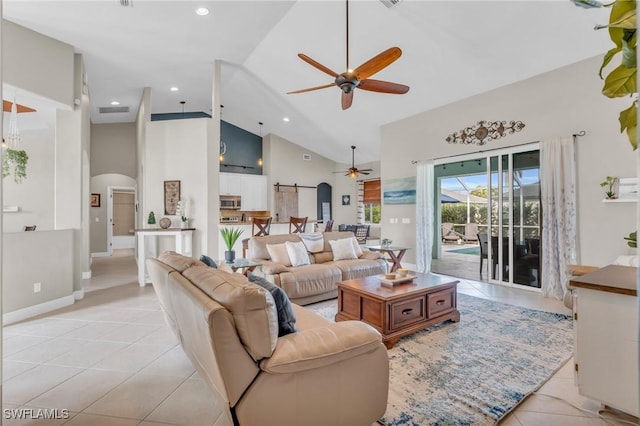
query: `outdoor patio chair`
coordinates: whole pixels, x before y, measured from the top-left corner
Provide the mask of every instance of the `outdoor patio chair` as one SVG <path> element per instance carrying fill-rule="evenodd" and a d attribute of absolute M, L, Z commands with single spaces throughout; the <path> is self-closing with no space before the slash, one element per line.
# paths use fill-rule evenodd
<path fill-rule="evenodd" d="M 442 229 L 442 242 L 452 242 L 450 241 L 456 242 L 465 236 L 455 231 L 453 223 L 442 223 L 441 227 Z"/>
<path fill-rule="evenodd" d="M 482 277 L 482 274 L 483 260 L 486 259 L 488 260 L 488 238 L 487 234 L 483 233 L 481 234 L 476 234 L 478 242 L 479 240 L 480 252 L 480 277 Z"/>
<path fill-rule="evenodd" d="M 467 241 L 478 241 L 478 225 L 475 223 L 469 223 L 465 224 L 465 229 L 464 240 Z"/>

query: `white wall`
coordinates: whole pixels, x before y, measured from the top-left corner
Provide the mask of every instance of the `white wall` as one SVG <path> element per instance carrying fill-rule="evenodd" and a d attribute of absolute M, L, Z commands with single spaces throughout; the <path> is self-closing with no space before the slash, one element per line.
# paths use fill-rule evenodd
<path fill-rule="evenodd" d="M 54 207 L 54 145 L 53 134 L 48 131 L 26 131 L 21 133 L 21 144 L 20 148 L 25 150 L 29 158 L 27 164 L 27 178 L 20 183 L 16 183 L 11 175 L 3 179 L 2 183 L 4 194 L 4 206 L 19 206 L 21 210 L 17 213 L 5 213 L 3 216 L 4 232 L 11 232 L 22 231 L 24 225 L 37 225 L 37 230 L 54 230 L 54 217 L 53 213 Z"/>
<path fill-rule="evenodd" d="M 100 207 L 90 207 L 90 247 L 91 253 L 103 253 L 108 252 L 108 244 L 107 237 L 108 227 L 112 225 L 108 221 L 108 213 L 107 209 L 108 201 L 108 186 L 135 188 L 136 182 L 133 178 L 121 174 L 109 173 L 91 177 L 91 193 L 98 193 L 101 197 Z"/>
<path fill-rule="evenodd" d="M 91 175 L 96 176 L 109 173 L 114 173 L 129 176 L 135 179 L 136 173 L 136 127 L 135 123 L 113 123 L 109 124 L 91 124 Z"/>
<path fill-rule="evenodd" d="M 357 181 L 362 180 L 375 179 L 380 177 L 380 161 L 360 164 L 355 165 L 360 169 L 365 169 L 369 168 L 373 169 L 369 175 L 361 175 L 355 179 L 345 176 L 344 173 L 335 173 L 335 184 L 333 190 L 333 198 L 334 226 L 341 224 L 355 224 L 357 220 Z M 351 163 L 336 163 L 335 167 L 336 171 L 341 171 L 346 170 L 351 167 Z M 350 206 L 342 206 L 342 195 L 350 195 Z"/>
<path fill-rule="evenodd" d="M 29 91 L 34 94 L 67 105 L 70 109 L 74 104 L 74 48 L 69 45 L 30 30 L 9 21 L 3 20 L 3 39 L 2 50 L 3 82 Z"/>
<path fill-rule="evenodd" d="M 147 137 L 147 144 L 144 156 L 145 160 L 144 179 L 145 185 L 144 196 L 142 205 L 144 218 L 143 227 L 151 227 L 145 222 L 150 211 L 154 211 L 157 220 L 163 217 L 170 217 L 175 223 L 179 220 L 177 216 L 169 216 L 164 214 L 164 180 L 179 180 L 181 184 L 181 199 L 187 199 L 189 203 L 189 215 L 191 219 L 191 226 L 198 229 L 194 232 L 193 255 L 199 255 L 202 251 L 202 238 L 206 230 L 208 194 L 207 181 L 207 158 L 206 154 L 208 125 L 209 118 L 159 121 L 149 122 L 146 129 Z M 169 249 L 173 246 L 161 246 L 160 251 Z"/>
<path fill-rule="evenodd" d="M 636 229 L 636 207 L 635 203 L 621 204 L 602 204 L 603 192 L 599 185 L 606 175 L 629 177 L 636 175 L 636 161 L 626 137 L 619 132 L 618 113 L 630 105 L 629 99 L 610 100 L 601 94 L 602 81 L 597 77 L 602 57 L 595 57 L 581 62 L 399 121 L 383 126 L 381 136 L 382 179 L 415 176 L 416 171 L 412 161 L 488 150 L 550 138 L 568 135 L 586 129 L 587 135 L 577 140 L 577 160 L 579 241 L 580 263 L 601 266 L 612 262 L 617 256 L 629 252 L 622 237 Z M 474 124 L 480 120 L 522 120 L 526 126 L 522 131 L 491 142 L 484 146 L 448 144 L 445 139 L 449 134 Z M 383 235 L 399 244 L 415 247 L 415 205 L 383 206 Z M 388 218 L 410 218 L 411 224 L 388 224 Z M 411 249 L 406 256 L 407 263 L 415 263 L 415 253 Z"/>
<path fill-rule="evenodd" d="M 269 134 L 263 140 L 263 151 L 264 157 L 263 173 L 268 176 L 267 183 L 269 194 L 268 198 L 270 209 L 274 210 L 274 185 L 278 182 L 283 185 L 292 185 L 311 186 L 315 187 L 320 183 L 325 182 L 331 185 L 334 196 L 334 213 L 335 211 L 335 177 L 333 173 L 336 169 L 333 161 L 273 134 Z M 301 217 L 307 216 L 311 221 L 317 219 L 317 193 L 316 189 L 299 188 L 298 213 Z M 303 160 L 303 154 L 311 154 L 311 161 Z"/>

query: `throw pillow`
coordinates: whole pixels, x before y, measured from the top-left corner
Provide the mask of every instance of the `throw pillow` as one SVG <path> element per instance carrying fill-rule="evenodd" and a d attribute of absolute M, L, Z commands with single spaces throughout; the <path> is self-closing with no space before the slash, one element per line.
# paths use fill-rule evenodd
<path fill-rule="evenodd" d="M 301 233 L 299 236 L 306 248 L 308 252 L 315 253 L 322 252 L 324 248 L 324 239 L 322 233 L 311 233 L 305 234 Z"/>
<path fill-rule="evenodd" d="M 203 254 L 200 258 L 200 261 L 204 263 L 208 266 L 213 268 L 217 268 L 218 267 L 216 263 L 213 259 L 208 256 Z"/>
<path fill-rule="evenodd" d="M 346 239 L 341 239 L 329 241 L 333 254 L 333 261 L 348 259 L 357 259 L 351 238 L 344 238 Z"/>
<path fill-rule="evenodd" d="M 276 305 L 279 327 L 279 332 L 278 337 L 293 333 L 298 331 L 295 326 L 296 318 L 290 301 L 285 291 L 262 277 L 249 273 L 248 276 L 249 281 L 261 286 L 271 293 Z"/>
<path fill-rule="evenodd" d="M 310 264 L 310 259 L 307 253 L 307 250 L 303 242 L 291 242 L 287 241 L 285 244 L 289 258 L 293 267 L 301 266 Z"/>
<path fill-rule="evenodd" d="M 288 254 L 286 246 L 283 242 L 282 244 L 267 244 L 266 247 L 272 262 L 284 265 L 285 266 L 291 266 L 291 261 Z"/>
<path fill-rule="evenodd" d="M 363 255 L 363 251 L 355 236 L 354 236 L 352 237 L 351 237 L 355 253 L 358 258 Z"/>

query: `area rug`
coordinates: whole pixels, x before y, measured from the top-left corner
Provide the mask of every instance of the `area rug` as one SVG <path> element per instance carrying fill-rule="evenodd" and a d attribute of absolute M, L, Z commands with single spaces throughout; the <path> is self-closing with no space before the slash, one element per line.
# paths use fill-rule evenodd
<path fill-rule="evenodd" d="M 381 422 L 387 426 L 410 425 L 493 425 L 528 395 L 544 384 L 572 355 L 573 340 L 571 316 L 544 312 L 458 294 L 458 307 L 462 317 L 459 323 L 443 323 L 401 339 L 388 353 L 390 361 L 390 384 L 388 408 Z M 337 300 L 306 306 L 326 318 L 332 319 L 336 312 Z"/>
<path fill-rule="evenodd" d="M 480 247 L 478 246 L 476 247 L 470 247 L 451 250 L 448 250 L 445 252 L 450 253 L 465 254 L 469 255 L 473 255 L 477 256 L 480 255 Z"/>

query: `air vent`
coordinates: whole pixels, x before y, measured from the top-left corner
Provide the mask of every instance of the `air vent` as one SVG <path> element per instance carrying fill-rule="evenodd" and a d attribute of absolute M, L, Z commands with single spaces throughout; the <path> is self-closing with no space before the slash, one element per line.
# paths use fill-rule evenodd
<path fill-rule="evenodd" d="M 307 161 L 311 161 L 311 155 L 309 154 L 303 154 L 303 160 Z"/>
<path fill-rule="evenodd" d="M 128 113 L 130 109 L 128 106 L 117 106 L 113 107 L 99 107 L 99 111 L 101 114 L 114 113 Z"/>
<path fill-rule="evenodd" d="M 402 1 L 403 0 L 379 0 L 388 8 L 390 8 L 396 5 Z"/>

